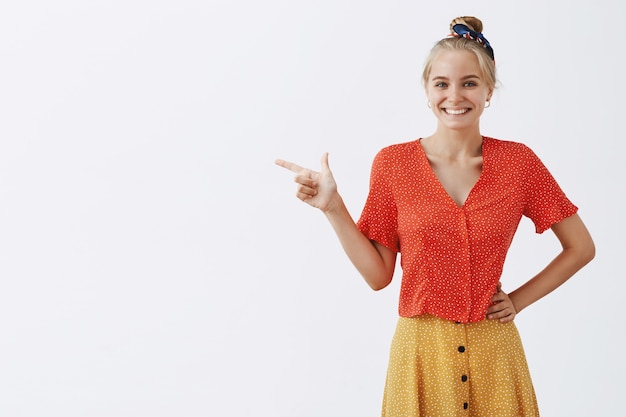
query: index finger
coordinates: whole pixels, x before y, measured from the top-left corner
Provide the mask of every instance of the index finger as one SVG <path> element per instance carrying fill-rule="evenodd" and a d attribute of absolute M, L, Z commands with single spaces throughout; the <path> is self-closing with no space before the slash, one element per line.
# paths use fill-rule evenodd
<path fill-rule="evenodd" d="M 287 169 L 295 173 L 298 173 L 305 169 L 304 168 L 292 162 L 287 161 L 280 159 L 275 159 L 275 164 L 282 167 Z"/>

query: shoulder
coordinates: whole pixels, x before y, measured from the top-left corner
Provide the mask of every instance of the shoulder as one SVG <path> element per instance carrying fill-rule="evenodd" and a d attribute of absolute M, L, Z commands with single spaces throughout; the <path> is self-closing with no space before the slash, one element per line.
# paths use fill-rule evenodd
<path fill-rule="evenodd" d="M 398 143 L 386 146 L 379 151 L 378 152 L 375 157 L 375 162 L 382 163 L 391 163 L 393 162 L 398 163 L 402 161 L 408 160 L 414 156 L 414 152 L 418 144 L 418 140 L 413 140 L 413 141 Z"/>
<path fill-rule="evenodd" d="M 419 143 L 419 139 L 405 142 L 397 143 L 386 146 L 379 151 L 379 154 L 398 154 L 402 155 L 405 154 L 416 147 Z"/>
<path fill-rule="evenodd" d="M 523 143 L 514 141 L 498 139 L 489 137 L 484 137 L 484 146 L 488 147 L 490 154 L 500 159 L 503 159 L 508 161 L 521 163 L 530 159 L 535 159 L 536 155 L 530 147 Z"/>
<path fill-rule="evenodd" d="M 395 178 L 399 172 L 406 172 L 414 163 L 416 150 L 419 143 L 417 140 L 409 142 L 398 143 L 386 146 L 377 152 L 372 163 L 372 175 L 381 175 L 388 178 Z"/>
<path fill-rule="evenodd" d="M 484 137 L 484 142 L 493 149 L 505 152 L 521 153 L 532 152 L 526 144 L 519 142 L 508 140 L 499 139 L 490 137 Z"/>

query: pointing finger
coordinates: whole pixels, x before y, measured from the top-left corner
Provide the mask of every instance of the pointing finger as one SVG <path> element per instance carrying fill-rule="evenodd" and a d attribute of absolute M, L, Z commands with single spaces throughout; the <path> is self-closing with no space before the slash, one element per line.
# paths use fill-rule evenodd
<path fill-rule="evenodd" d="M 298 173 L 305 169 L 304 168 L 294 163 L 280 159 L 275 159 L 275 164 L 282 167 L 287 169 L 295 173 Z"/>

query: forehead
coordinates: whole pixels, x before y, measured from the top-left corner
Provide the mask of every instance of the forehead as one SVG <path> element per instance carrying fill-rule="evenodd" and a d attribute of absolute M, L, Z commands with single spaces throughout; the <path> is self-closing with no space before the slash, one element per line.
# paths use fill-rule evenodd
<path fill-rule="evenodd" d="M 471 75 L 482 77 L 482 72 L 477 57 L 473 52 L 465 50 L 445 50 L 447 51 L 442 51 L 433 58 L 429 79 L 440 77 L 451 78 L 464 77 Z"/>

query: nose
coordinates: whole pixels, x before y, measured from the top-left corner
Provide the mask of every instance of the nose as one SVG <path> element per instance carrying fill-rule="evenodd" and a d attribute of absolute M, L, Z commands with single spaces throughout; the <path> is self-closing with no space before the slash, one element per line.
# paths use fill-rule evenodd
<path fill-rule="evenodd" d="M 455 86 L 450 86 L 448 89 L 448 100 L 452 103 L 457 103 L 461 101 L 462 101 L 462 96 L 461 89 Z"/>

